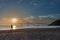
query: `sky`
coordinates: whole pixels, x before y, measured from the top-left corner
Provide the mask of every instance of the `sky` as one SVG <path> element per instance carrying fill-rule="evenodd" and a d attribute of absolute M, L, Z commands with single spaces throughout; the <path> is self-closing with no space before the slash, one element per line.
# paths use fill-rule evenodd
<path fill-rule="evenodd" d="M 4 18 L 7 17 L 5 18 L 12 17 L 23 18 L 21 17 L 26 18 L 33 18 L 37 19 L 38 16 L 39 18 L 44 20 L 48 18 L 49 20 L 52 19 L 60 19 L 59 16 L 60 18 L 60 0 L 0 0 L 0 18 Z"/>

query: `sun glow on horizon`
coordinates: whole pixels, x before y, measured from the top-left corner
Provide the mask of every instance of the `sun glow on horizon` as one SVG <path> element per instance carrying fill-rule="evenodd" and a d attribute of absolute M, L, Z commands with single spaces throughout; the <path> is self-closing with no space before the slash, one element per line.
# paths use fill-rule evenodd
<path fill-rule="evenodd" d="M 16 18 L 12 18 L 12 22 L 15 23 L 17 22 L 17 19 Z"/>

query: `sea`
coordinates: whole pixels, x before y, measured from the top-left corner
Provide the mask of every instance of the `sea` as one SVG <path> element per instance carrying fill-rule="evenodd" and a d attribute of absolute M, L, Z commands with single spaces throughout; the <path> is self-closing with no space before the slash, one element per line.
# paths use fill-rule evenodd
<path fill-rule="evenodd" d="M 15 30 L 17 29 L 21 29 L 32 28 L 60 28 L 60 26 L 13 26 L 14 31 Z M 10 30 L 11 28 L 11 26 L 0 26 L 0 30 Z"/>

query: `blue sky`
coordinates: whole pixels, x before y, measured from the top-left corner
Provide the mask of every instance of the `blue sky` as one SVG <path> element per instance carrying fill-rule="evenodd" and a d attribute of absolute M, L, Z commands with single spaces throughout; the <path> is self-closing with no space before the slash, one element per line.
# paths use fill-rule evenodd
<path fill-rule="evenodd" d="M 50 16 L 48 17 L 53 16 L 53 18 L 58 19 L 59 19 L 60 15 L 60 0 L 0 0 L 0 17 L 4 17 L 2 18 L 7 17 L 20 17 L 18 18 L 23 17 L 27 17 L 32 16 L 36 17 L 41 16 Z"/>

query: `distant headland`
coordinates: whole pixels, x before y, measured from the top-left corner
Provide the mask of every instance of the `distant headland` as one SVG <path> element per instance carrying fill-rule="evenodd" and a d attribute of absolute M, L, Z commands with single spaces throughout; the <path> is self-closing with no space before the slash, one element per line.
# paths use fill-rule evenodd
<path fill-rule="evenodd" d="M 57 20 L 52 23 L 48 25 L 50 26 L 60 26 L 60 20 Z"/>

